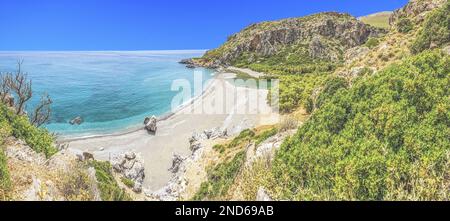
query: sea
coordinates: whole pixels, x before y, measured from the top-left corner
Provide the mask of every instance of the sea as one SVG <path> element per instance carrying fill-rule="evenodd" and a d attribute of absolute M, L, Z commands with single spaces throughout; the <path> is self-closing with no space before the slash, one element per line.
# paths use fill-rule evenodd
<path fill-rule="evenodd" d="M 80 52 L 76 51 L 40 52 L 35 51 L 19 52 L 0 52 L 0 72 L 16 72 L 18 62 L 22 63 L 21 68 L 32 82 L 33 96 L 31 100 L 27 105 L 27 111 L 32 111 L 39 101 L 42 94 L 46 93 L 53 99 L 51 121 L 43 126 L 51 132 L 63 137 L 73 138 L 126 132 L 143 126 L 144 117 L 153 115 L 161 117 L 169 114 L 172 110 L 172 100 L 181 91 L 172 89 L 172 84 L 177 80 L 189 81 L 193 86 L 194 72 L 200 73 L 203 84 L 214 77 L 214 70 L 200 68 L 190 69 L 178 63 L 182 59 L 202 56 L 206 52 L 203 50 L 181 50 L 177 51 L 98 51 Z M 81 117 L 84 122 L 79 125 L 71 125 L 69 122 L 76 117 Z M 197 95 L 198 91 L 191 90 L 192 96 Z"/>

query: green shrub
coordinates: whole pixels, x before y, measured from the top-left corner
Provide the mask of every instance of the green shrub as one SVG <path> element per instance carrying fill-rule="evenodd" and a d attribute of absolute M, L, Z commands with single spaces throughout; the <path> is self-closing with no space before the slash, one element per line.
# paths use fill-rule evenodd
<path fill-rule="evenodd" d="M 316 104 L 316 108 L 320 108 L 327 100 L 332 98 L 334 94 L 336 94 L 339 90 L 348 88 L 348 84 L 346 80 L 346 79 L 339 77 L 331 77 L 325 81 L 323 90 L 322 90 L 317 99 Z"/>
<path fill-rule="evenodd" d="M 430 13 L 425 20 L 423 28 L 419 32 L 418 36 L 413 43 L 411 47 L 412 53 L 416 54 L 430 48 L 433 44 L 437 47 L 444 45 L 450 42 L 450 2 L 447 0 L 447 4 L 442 8 L 436 11 Z"/>
<path fill-rule="evenodd" d="M 300 200 L 448 200 L 450 196 L 448 191 L 450 170 L 450 92 L 450 57 L 437 51 L 433 51 L 420 54 L 359 81 L 349 89 L 339 90 L 319 108 L 305 125 L 301 127 L 295 136 L 284 142 L 275 159 L 272 174 L 276 175 L 277 183 L 283 187 L 282 198 Z"/>
<path fill-rule="evenodd" d="M 212 149 L 221 153 L 223 153 L 225 150 L 226 149 L 224 145 L 218 144 L 215 145 L 211 148 L 214 148 Z"/>
<path fill-rule="evenodd" d="M 126 186 L 130 188 L 133 188 L 135 184 L 134 181 L 125 177 L 121 177 L 121 182 Z"/>
<path fill-rule="evenodd" d="M 11 186 L 10 174 L 9 173 L 8 167 L 6 154 L 4 152 L 2 145 L 0 145 L 0 201 L 6 200 L 7 198 L 8 192 Z"/>
<path fill-rule="evenodd" d="M 365 44 L 365 46 L 371 49 L 374 48 L 379 45 L 380 42 L 378 38 L 374 38 L 370 37 Z"/>
<path fill-rule="evenodd" d="M 120 188 L 112 173 L 112 168 L 109 162 L 93 161 L 92 164 L 96 171 L 96 176 L 101 195 L 102 200 L 107 201 L 129 201 L 133 199 L 129 196 L 125 190 Z"/>
<path fill-rule="evenodd" d="M 241 145 L 244 141 L 248 141 L 255 136 L 255 132 L 253 130 L 249 129 L 245 129 L 236 137 L 232 140 L 232 142 L 228 145 L 228 149 L 229 148 L 237 147 L 240 143 Z"/>
<path fill-rule="evenodd" d="M 407 33 L 413 30 L 414 26 L 410 19 L 406 18 L 400 18 L 398 22 L 397 23 L 397 31 L 401 33 Z"/>
<path fill-rule="evenodd" d="M 254 141 L 255 139 L 255 145 L 257 146 L 261 144 L 261 143 L 265 141 L 269 138 L 277 134 L 278 131 L 277 128 L 273 128 L 264 131 L 256 136 L 255 135 Z"/>
<path fill-rule="evenodd" d="M 34 150 L 39 153 L 44 153 L 48 158 L 57 152 L 57 150 L 54 145 L 54 137 L 45 129 L 41 128 L 37 128 L 31 124 L 26 116 L 19 116 L 14 113 L 4 105 L 0 103 L 0 115 L 5 117 L 12 130 L 12 135 L 15 137 L 24 141 Z"/>
<path fill-rule="evenodd" d="M 75 166 L 68 172 L 62 172 L 60 176 L 62 180 L 58 183 L 58 187 L 64 197 L 65 200 L 74 201 L 90 201 L 94 200 L 94 194 L 92 190 L 93 185 L 96 185 L 90 178 L 85 168 L 81 166 Z"/>
<path fill-rule="evenodd" d="M 225 162 L 218 165 L 212 169 L 208 171 L 208 180 L 202 183 L 198 191 L 193 198 L 193 200 L 212 200 L 217 198 L 226 194 L 233 183 L 243 164 L 245 160 L 245 151 L 242 151 L 237 154 L 234 157 L 230 162 Z"/>

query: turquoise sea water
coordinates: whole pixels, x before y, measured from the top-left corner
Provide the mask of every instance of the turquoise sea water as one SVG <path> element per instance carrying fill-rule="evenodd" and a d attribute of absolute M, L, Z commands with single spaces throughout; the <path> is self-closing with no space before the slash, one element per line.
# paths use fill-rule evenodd
<path fill-rule="evenodd" d="M 136 52 L 0 52 L 0 72 L 14 71 L 18 60 L 23 60 L 22 68 L 33 82 L 34 95 L 26 109 L 31 110 L 43 92 L 47 92 L 53 100 L 52 111 L 52 120 L 46 127 L 51 131 L 64 136 L 82 136 L 96 134 L 106 134 L 120 131 L 124 131 L 141 126 L 144 118 L 149 115 L 155 115 L 160 116 L 170 111 L 173 97 L 179 92 L 170 90 L 173 80 L 180 79 L 186 79 L 193 83 L 194 70 L 177 63 L 180 59 L 201 56 L 205 51 L 140 51 Z M 85 121 L 80 125 L 70 125 L 68 121 L 80 115 Z M 200 69 L 195 70 L 202 70 L 204 81 L 212 78 L 214 70 Z"/>

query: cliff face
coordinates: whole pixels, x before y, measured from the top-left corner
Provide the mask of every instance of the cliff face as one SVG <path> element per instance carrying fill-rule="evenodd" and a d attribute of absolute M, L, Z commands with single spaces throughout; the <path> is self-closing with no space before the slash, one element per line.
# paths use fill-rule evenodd
<path fill-rule="evenodd" d="M 245 59 L 250 62 L 276 55 L 282 54 L 289 50 L 295 49 L 289 52 L 303 51 L 313 59 L 319 59 L 333 61 L 339 60 L 345 50 L 365 43 L 369 37 L 374 37 L 384 33 L 383 29 L 375 28 L 365 24 L 353 17 L 347 14 L 330 12 L 317 14 L 301 18 L 293 18 L 270 22 L 264 22 L 251 25 L 240 32 L 229 37 L 227 42 L 218 48 L 207 52 L 203 58 L 196 60 L 196 62 L 204 66 L 216 66 L 231 65 L 240 60 Z"/>
<path fill-rule="evenodd" d="M 426 14 L 434 9 L 441 7 L 448 0 L 410 0 L 407 5 L 395 11 L 394 12 L 391 16 L 389 20 L 390 25 L 392 26 L 396 26 L 400 19 L 405 18 L 412 19 L 415 23 L 419 23 L 423 21 L 425 18 Z"/>

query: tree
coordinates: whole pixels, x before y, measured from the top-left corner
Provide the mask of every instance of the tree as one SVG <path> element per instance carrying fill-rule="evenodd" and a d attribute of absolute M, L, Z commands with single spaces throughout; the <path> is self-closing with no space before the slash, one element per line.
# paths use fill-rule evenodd
<path fill-rule="evenodd" d="M 33 112 L 30 117 L 30 122 L 37 127 L 39 127 L 44 124 L 50 121 L 51 110 L 50 106 L 53 102 L 48 94 L 44 93 L 41 97 L 40 103 L 38 105 Z"/>
<path fill-rule="evenodd" d="M 11 74 L 9 73 L 2 73 L 0 76 L 0 101 L 4 103 L 5 103 L 6 99 L 10 92 L 10 83 L 9 83 L 11 79 Z"/>
<path fill-rule="evenodd" d="M 32 81 L 27 79 L 27 74 L 23 73 L 21 68 L 22 62 L 23 61 L 19 61 L 17 66 L 17 70 L 11 78 L 8 83 L 11 90 L 17 96 L 18 100 L 16 106 L 16 114 L 24 114 L 24 110 L 26 102 L 31 99 L 32 95 Z"/>
<path fill-rule="evenodd" d="M 0 98 L 3 103 L 7 103 L 9 102 L 9 106 L 14 106 L 15 110 L 16 114 L 20 115 L 24 115 L 25 111 L 26 103 L 31 99 L 33 94 L 32 87 L 32 81 L 28 79 L 27 75 L 23 72 L 21 67 L 23 62 L 19 60 L 16 72 L 12 73 L 6 73 L 1 75 L 0 82 Z M 48 94 L 44 93 L 41 98 L 40 102 L 29 116 L 30 123 L 38 127 L 50 121 L 51 108 L 50 107 L 53 102 Z M 15 105 L 14 103 L 7 100 L 8 96 L 12 96 L 10 95 L 14 95 L 18 100 Z"/>

